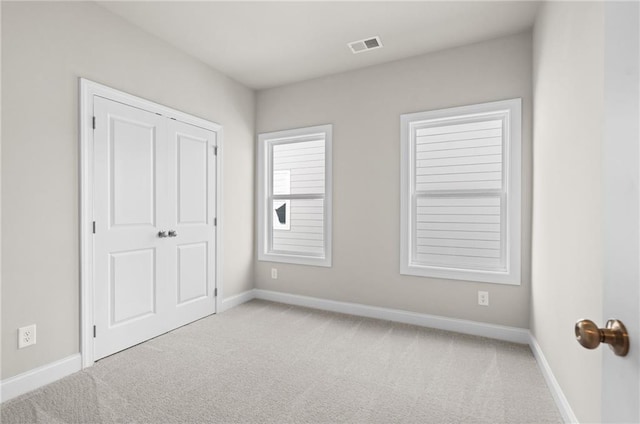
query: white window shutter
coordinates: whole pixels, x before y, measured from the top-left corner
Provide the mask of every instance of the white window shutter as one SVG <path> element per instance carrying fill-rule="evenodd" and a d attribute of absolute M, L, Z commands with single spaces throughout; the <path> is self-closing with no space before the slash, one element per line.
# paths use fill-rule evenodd
<path fill-rule="evenodd" d="M 402 221 L 401 272 L 405 274 L 515 284 L 519 284 L 520 203 L 520 99 L 406 115 L 402 116 L 403 169 L 402 188 Z"/>

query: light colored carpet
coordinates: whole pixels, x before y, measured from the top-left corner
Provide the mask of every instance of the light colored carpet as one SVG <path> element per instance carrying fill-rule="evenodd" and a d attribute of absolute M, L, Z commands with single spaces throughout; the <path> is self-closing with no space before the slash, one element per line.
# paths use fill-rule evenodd
<path fill-rule="evenodd" d="M 561 419 L 530 350 L 527 346 L 429 329 L 254 300 L 222 314 L 209 317 L 99 361 L 95 366 L 1 405 L 2 423 L 243 423 L 559 423 Z"/>

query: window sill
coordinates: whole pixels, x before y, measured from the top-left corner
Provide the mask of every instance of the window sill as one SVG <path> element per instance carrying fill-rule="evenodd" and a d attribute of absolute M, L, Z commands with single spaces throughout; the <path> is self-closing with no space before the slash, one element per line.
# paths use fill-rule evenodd
<path fill-rule="evenodd" d="M 303 265 L 325 267 L 332 267 L 331 258 L 318 257 L 295 255 L 280 254 L 268 253 L 260 253 L 258 259 L 260 261 L 273 262 L 294 264 L 299 265 Z"/>
<path fill-rule="evenodd" d="M 521 285 L 520 278 L 520 274 L 519 270 L 508 272 L 487 271 L 475 270 L 469 270 L 430 266 L 408 265 L 401 265 L 400 274 L 412 276 L 423 277 L 479 282 L 508 285 L 513 285 L 517 286 Z"/>

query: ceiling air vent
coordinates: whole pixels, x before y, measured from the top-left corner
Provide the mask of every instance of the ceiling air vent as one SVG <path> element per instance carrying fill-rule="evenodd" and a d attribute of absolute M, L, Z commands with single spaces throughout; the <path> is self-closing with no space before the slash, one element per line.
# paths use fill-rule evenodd
<path fill-rule="evenodd" d="M 379 36 L 374 37 L 349 43 L 347 44 L 354 54 L 355 54 L 383 47 Z"/>

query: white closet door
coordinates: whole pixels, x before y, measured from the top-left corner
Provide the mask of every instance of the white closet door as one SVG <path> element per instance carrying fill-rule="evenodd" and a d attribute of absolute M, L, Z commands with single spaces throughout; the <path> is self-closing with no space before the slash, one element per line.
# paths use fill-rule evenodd
<path fill-rule="evenodd" d="M 167 121 L 162 116 L 95 96 L 94 107 L 96 126 L 94 133 L 94 208 L 95 230 L 94 238 L 95 302 L 95 319 L 96 331 L 94 359 L 98 359 L 168 331 L 167 320 L 170 309 L 168 304 L 170 283 L 169 264 L 173 259 L 167 238 L 160 238 L 158 232 L 167 228 L 169 217 L 167 182 L 168 145 L 167 140 Z"/>
<path fill-rule="evenodd" d="M 174 232 L 168 241 L 171 251 L 172 258 L 168 263 L 168 270 L 172 285 L 170 296 L 170 303 L 173 328 L 186 324 L 215 312 L 215 295 L 216 245 L 215 241 L 216 191 L 216 134 L 217 133 L 170 119 L 167 124 L 169 144 L 168 186 L 170 207 L 168 211 L 169 229 Z"/>

